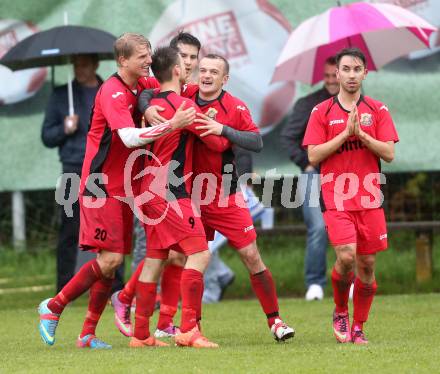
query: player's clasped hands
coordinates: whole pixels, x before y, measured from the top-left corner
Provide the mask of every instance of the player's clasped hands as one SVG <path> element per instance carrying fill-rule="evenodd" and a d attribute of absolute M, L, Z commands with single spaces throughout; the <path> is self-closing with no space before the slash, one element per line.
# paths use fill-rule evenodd
<path fill-rule="evenodd" d="M 360 137 L 363 133 L 362 128 L 361 130 L 360 124 L 358 112 L 357 107 L 355 108 L 354 117 L 354 135 L 358 137 Z"/>
<path fill-rule="evenodd" d="M 358 135 L 356 133 L 356 125 L 359 129 L 359 121 L 357 107 L 356 102 L 352 102 L 352 106 L 348 117 L 347 124 L 345 131 L 348 138 L 349 137 L 354 135 Z"/>
<path fill-rule="evenodd" d="M 214 135 L 221 135 L 223 129 L 223 125 L 213 119 L 202 113 L 197 113 L 196 116 L 200 118 L 196 118 L 194 122 L 197 122 L 203 124 L 202 126 L 197 126 L 196 129 L 199 130 L 207 130 L 200 135 L 202 137 L 213 134 Z"/>

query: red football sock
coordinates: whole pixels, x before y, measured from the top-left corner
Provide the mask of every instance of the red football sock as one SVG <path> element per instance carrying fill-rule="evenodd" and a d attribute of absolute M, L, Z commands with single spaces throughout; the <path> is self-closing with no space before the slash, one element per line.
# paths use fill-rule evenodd
<path fill-rule="evenodd" d="M 76 299 L 92 286 L 97 280 L 104 278 L 98 263 L 96 259 L 93 259 L 82 266 L 78 272 L 63 288 L 48 304 L 48 308 L 54 313 L 59 314 L 63 311 L 66 305 Z"/>
<path fill-rule="evenodd" d="M 157 328 L 162 330 L 166 328 L 171 324 L 173 324 L 173 319 L 177 311 L 177 308 L 180 296 L 180 284 L 183 267 L 171 264 L 165 267 L 162 274 L 161 285 L 161 300 L 160 313 Z"/>
<path fill-rule="evenodd" d="M 149 326 L 149 318 L 153 315 L 156 295 L 156 291 L 157 283 L 149 283 L 138 281 L 136 287 L 136 302 L 135 321 L 134 336 L 138 339 L 143 340 L 147 339 L 150 335 Z"/>
<path fill-rule="evenodd" d="M 187 332 L 194 328 L 197 324 L 197 316 L 198 312 L 201 312 L 201 291 L 203 288 L 203 274 L 195 269 L 185 269 L 182 271 L 181 282 L 182 308 L 181 324 L 180 329 L 183 332 Z"/>
<path fill-rule="evenodd" d="M 375 280 L 372 284 L 362 283 L 360 279 L 356 276 L 354 288 L 353 302 L 354 306 L 353 321 L 353 329 L 356 325 L 361 331 L 363 327 L 363 323 L 367 321 L 372 302 L 377 290 L 377 284 Z"/>
<path fill-rule="evenodd" d="M 111 293 L 112 284 L 114 279 L 104 278 L 99 280 L 93 284 L 90 290 L 89 302 L 88 309 L 85 320 L 83 325 L 83 329 L 80 335 L 81 338 L 88 334 L 92 334 L 95 335 L 95 330 L 101 315 L 104 310 Z"/>
<path fill-rule="evenodd" d="M 344 313 L 348 311 L 348 303 L 350 287 L 352 283 L 355 273 L 351 272 L 344 276 L 338 273 L 333 266 L 331 277 L 333 289 L 334 301 L 336 306 L 334 310 L 338 313 Z"/>
<path fill-rule="evenodd" d="M 279 317 L 279 312 L 278 301 L 274 282 L 271 273 L 268 268 L 258 273 L 250 275 L 250 278 L 252 287 L 261 305 L 263 310 L 267 317 L 269 327 L 275 323 L 275 319 Z"/>
<path fill-rule="evenodd" d="M 142 260 L 139 264 L 135 271 L 131 276 L 129 280 L 125 285 L 125 286 L 118 295 L 118 300 L 125 304 L 131 305 L 131 304 L 136 292 L 136 285 L 137 283 L 144 264 L 144 260 Z"/>
<path fill-rule="evenodd" d="M 202 311 L 202 307 L 203 303 L 202 302 L 204 290 L 204 282 L 203 282 L 200 289 L 200 293 L 199 297 L 200 299 L 199 308 L 200 309 L 196 310 L 196 318 L 198 327 L 201 332 L 201 327 Z"/>

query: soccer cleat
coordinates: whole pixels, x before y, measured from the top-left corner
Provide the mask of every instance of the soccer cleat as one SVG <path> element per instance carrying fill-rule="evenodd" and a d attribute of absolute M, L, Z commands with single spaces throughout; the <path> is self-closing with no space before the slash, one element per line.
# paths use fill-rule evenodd
<path fill-rule="evenodd" d="M 333 331 L 337 342 L 342 343 L 346 343 L 351 341 L 351 338 L 349 322 L 349 317 L 348 312 L 338 313 L 334 312 L 333 315 Z"/>
<path fill-rule="evenodd" d="M 111 303 L 114 309 L 114 320 L 115 324 L 119 330 L 124 336 L 131 337 L 133 334 L 131 321 L 130 316 L 130 312 L 131 312 L 129 304 L 125 304 L 120 301 L 118 297 L 120 291 L 116 291 L 111 297 Z"/>
<path fill-rule="evenodd" d="M 351 334 L 352 342 L 357 345 L 366 345 L 368 344 L 368 340 L 365 335 L 363 331 L 359 329 L 355 328 L 351 331 Z"/>
<path fill-rule="evenodd" d="M 180 333 L 180 328 L 171 324 L 166 328 L 164 329 L 156 329 L 154 336 L 157 338 L 166 338 L 173 337 L 177 334 Z"/>
<path fill-rule="evenodd" d="M 80 335 L 77 340 L 76 345 L 79 348 L 102 349 L 110 349 L 113 347 L 112 346 L 104 342 L 92 334 L 88 334 L 81 338 Z"/>
<path fill-rule="evenodd" d="M 278 319 L 275 319 L 275 323 L 271 326 L 271 331 L 276 341 L 284 341 L 286 340 L 294 337 L 295 333 L 294 329 L 290 327 L 286 324 L 280 319 L 276 318 Z"/>
<path fill-rule="evenodd" d="M 40 317 L 39 328 L 40 335 L 44 343 L 45 343 L 51 346 L 55 343 L 55 333 L 59 320 L 60 315 L 54 313 L 50 311 L 47 305 L 50 300 L 50 298 L 43 301 L 39 304 L 38 311 Z"/>
<path fill-rule="evenodd" d="M 133 348 L 152 347 L 164 347 L 169 346 L 169 344 L 156 339 L 153 335 L 143 340 L 138 339 L 134 337 L 131 338 L 129 343 L 129 347 Z"/>
<path fill-rule="evenodd" d="M 133 297 L 131 305 L 131 312 L 134 313 L 136 308 L 136 302 L 137 304 L 136 299 L 136 297 Z"/>
<path fill-rule="evenodd" d="M 174 339 L 177 346 L 181 346 L 197 348 L 217 348 L 220 346 L 215 343 L 210 341 L 202 335 L 197 326 L 191 330 L 185 333 L 181 332 L 175 335 Z"/>

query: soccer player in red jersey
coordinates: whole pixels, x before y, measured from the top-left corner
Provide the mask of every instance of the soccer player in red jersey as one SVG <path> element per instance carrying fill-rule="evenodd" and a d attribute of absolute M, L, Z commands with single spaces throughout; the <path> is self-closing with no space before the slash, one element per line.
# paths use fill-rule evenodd
<path fill-rule="evenodd" d="M 53 298 L 45 300 L 39 305 L 40 322 L 39 327 L 40 335 L 46 344 L 53 345 L 55 341 L 55 332 L 60 316 L 67 304 L 74 300 L 90 288 L 90 297 L 88 310 L 82 330 L 77 341 L 77 347 L 104 348 L 112 347 L 95 336 L 96 327 L 108 299 L 116 268 L 121 264 L 124 254 L 131 252 L 132 214 L 131 207 L 122 200 L 133 196 L 126 195 L 125 182 L 132 183 L 130 173 L 125 177 L 125 166 L 134 148 L 151 142 L 194 118 L 194 110 L 184 113 L 180 107 L 174 118 L 167 123 L 148 129 L 139 128 L 141 115 L 137 110 L 137 94 L 142 87 L 138 83 L 139 77 L 148 76 L 151 62 L 151 47 L 149 41 L 141 35 L 128 33 L 121 36 L 115 43 L 115 56 L 119 71 L 104 82 L 96 96 L 88 135 L 80 188 L 80 247 L 85 250 L 92 250 L 98 253 L 97 258 L 86 263 L 65 287 Z M 133 167 L 131 175 L 136 175 L 141 168 L 140 164 Z"/>
<path fill-rule="evenodd" d="M 149 320 L 154 310 L 157 282 L 164 264 L 168 257 L 170 249 L 184 254 L 187 258 L 181 277 L 182 313 L 180 331 L 174 338 L 177 345 L 201 348 L 217 348 L 217 344 L 211 342 L 201 334 L 198 323 L 201 316 L 201 306 L 203 290 L 203 273 L 209 261 L 210 256 L 203 226 L 190 198 L 191 182 L 189 177 L 192 170 L 193 147 L 194 143 L 201 133 L 194 122 L 183 129 L 177 130 L 155 141 L 150 149 L 151 153 L 146 159 L 146 173 L 143 178 L 140 197 L 146 196 L 142 209 L 144 222 L 148 239 L 148 249 L 145 261 L 136 286 L 136 305 L 134 334 L 130 342 L 130 347 L 160 346 L 167 345 L 149 334 Z M 177 109 L 186 100 L 179 95 L 186 76 L 183 60 L 175 49 L 171 47 L 157 48 L 153 56 L 152 69 L 160 84 L 160 92 L 153 97 L 151 104 L 161 106 L 165 109 L 162 114 L 164 118 L 171 118 Z M 203 138 L 203 143 L 216 152 L 221 152 L 229 146 L 229 142 L 223 138 L 210 135 Z M 197 107 L 191 101 L 187 100 L 192 106 Z"/>
<path fill-rule="evenodd" d="M 210 186 L 211 204 L 201 204 L 202 221 L 212 237 L 215 229 L 224 234 L 238 251 L 251 275 L 251 283 L 268 319 L 268 324 L 276 340 L 285 340 L 294 336 L 294 330 L 285 324 L 279 316 L 278 303 L 274 284 L 271 274 L 262 261 L 256 243 L 256 234 L 250 214 L 244 202 L 242 193 L 238 191 L 237 177 L 233 161 L 234 155 L 230 146 L 221 154 L 212 151 L 200 141 L 196 141 L 194 170 L 196 176 L 207 172 L 217 180 Z M 245 104 L 241 101 L 223 90 L 223 85 L 227 82 L 229 69 L 228 61 L 217 55 L 207 55 L 201 62 L 199 69 L 199 79 L 200 91 L 198 86 L 190 85 L 184 86 L 182 94 L 193 99 L 203 110 L 205 114 L 200 113 L 199 129 L 205 131 L 203 135 L 224 135 L 233 143 L 250 150 L 257 151 L 261 150 L 262 146 L 261 138 Z M 172 319 L 177 308 L 177 299 L 175 304 L 168 306 L 169 312 L 161 306 L 161 319 L 167 317 L 172 325 Z M 226 193 L 226 198 L 221 198 L 224 192 L 221 188 L 223 172 L 231 176 L 231 187 Z M 205 202 L 207 191 L 200 191 Z M 229 125 L 223 125 L 212 118 Z M 195 185 L 201 185 L 196 180 Z"/>
<path fill-rule="evenodd" d="M 177 311 L 177 307 L 180 296 L 180 280 L 185 262 L 185 257 L 179 253 L 171 250 L 166 264 L 165 264 L 161 279 L 160 312 L 155 333 L 155 337 L 170 337 L 174 336 L 178 329 L 173 323 L 173 318 Z M 115 323 L 121 333 L 127 336 L 132 336 L 132 327 L 130 315 L 130 306 L 135 295 L 136 283 L 143 266 L 143 261 L 141 261 L 125 286 L 123 290 L 119 291 L 112 295 L 112 305 L 115 311 Z M 198 56 L 201 46 L 200 41 L 192 35 L 186 32 L 179 32 L 170 42 L 170 46 L 178 50 L 183 62 L 185 69 L 185 84 L 189 83 L 196 68 L 198 63 Z M 159 88 L 159 83 L 155 77 L 146 77 L 139 80 L 144 89 Z M 150 117 L 150 124 L 155 125 L 162 123 L 166 120 L 156 112 L 156 118 Z M 141 104 L 141 111 L 145 112 L 146 108 Z M 162 111 L 166 109 L 159 106 L 154 106 Z M 143 94 L 139 97 L 139 102 L 142 102 Z M 153 91 L 148 94 L 146 93 L 149 98 Z"/>
<path fill-rule="evenodd" d="M 256 234 L 252 219 L 240 189 L 234 162 L 234 154 L 231 146 L 220 154 L 208 149 L 202 142 L 196 141 L 194 157 L 194 170 L 193 201 L 199 199 L 201 214 L 208 240 L 213 240 L 215 230 L 221 232 L 229 241 L 230 245 L 236 249 L 242 261 L 249 272 L 252 287 L 266 315 L 269 328 L 277 341 L 282 341 L 294 337 L 294 330 L 283 322 L 280 316 L 275 286 L 271 273 L 262 260 L 256 243 Z M 228 61 L 219 55 L 210 54 L 201 59 L 199 66 L 199 88 L 185 94 L 193 98 L 204 114 L 197 114 L 200 118 L 195 120 L 202 125 L 197 128 L 205 131 L 204 135 L 224 135 L 233 143 L 254 150 L 251 145 L 259 138 L 251 135 L 259 134 L 259 130 L 254 123 L 247 107 L 242 101 L 222 89 L 229 77 L 229 66 Z M 202 187 L 203 176 L 208 174 L 215 177 L 206 186 Z"/>
<path fill-rule="evenodd" d="M 361 85 L 367 74 L 365 55 L 357 48 L 343 49 L 336 57 L 337 63 L 337 74 L 340 85 L 340 90 L 338 95 L 319 104 L 312 111 L 302 145 L 307 147 L 310 164 L 320 164 L 321 176 L 321 203 L 329 239 L 336 252 L 336 261 L 331 275 L 334 294 L 335 308 L 333 315 L 333 330 L 337 341 L 343 343 L 367 344 L 368 340 L 364 334 L 363 325 L 367 320 L 370 309 L 377 287 L 374 271 L 377 252 L 385 250 L 387 246 L 387 231 L 384 213 L 381 207 L 383 196 L 380 190 L 380 184 L 384 183 L 380 173 L 380 161 L 392 162 L 394 155 L 394 143 L 398 141 L 398 136 L 387 107 L 380 102 L 361 94 Z M 350 330 L 348 310 L 349 289 L 354 277 L 353 322 Z"/>

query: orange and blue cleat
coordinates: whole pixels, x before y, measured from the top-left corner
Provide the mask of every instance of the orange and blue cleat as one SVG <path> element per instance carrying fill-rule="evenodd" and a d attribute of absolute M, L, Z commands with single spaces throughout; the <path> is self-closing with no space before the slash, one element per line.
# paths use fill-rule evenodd
<path fill-rule="evenodd" d="M 82 348 L 101 349 L 110 349 L 113 347 L 112 346 L 104 342 L 92 334 L 88 334 L 83 337 L 78 337 L 77 342 L 76 344 L 78 348 Z"/>
<path fill-rule="evenodd" d="M 43 301 L 39 304 L 38 311 L 40 317 L 39 326 L 39 332 L 43 342 L 50 346 L 54 345 L 55 341 L 55 334 L 56 330 L 59 320 L 60 315 L 54 313 L 48 308 L 47 303 L 51 300 L 50 298 Z"/>

